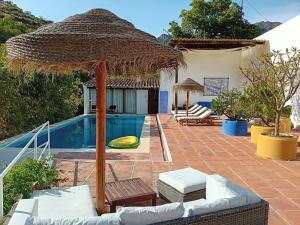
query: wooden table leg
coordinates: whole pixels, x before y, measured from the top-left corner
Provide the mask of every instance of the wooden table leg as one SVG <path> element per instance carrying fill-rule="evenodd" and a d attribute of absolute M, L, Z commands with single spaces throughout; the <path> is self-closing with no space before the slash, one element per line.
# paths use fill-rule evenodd
<path fill-rule="evenodd" d="M 152 198 L 152 206 L 156 206 L 156 198 L 157 198 L 155 194 Z"/>

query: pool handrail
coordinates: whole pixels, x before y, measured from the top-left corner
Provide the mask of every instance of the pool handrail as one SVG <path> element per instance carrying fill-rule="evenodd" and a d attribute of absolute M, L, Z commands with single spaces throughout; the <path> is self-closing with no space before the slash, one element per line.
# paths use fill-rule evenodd
<path fill-rule="evenodd" d="M 3 195 L 3 179 L 5 175 L 9 172 L 22 156 L 29 148 L 32 143 L 34 143 L 34 150 L 33 148 L 34 154 L 34 159 L 36 160 L 40 160 L 46 149 L 48 148 L 48 154 L 50 157 L 50 123 L 48 120 L 47 122 L 43 124 L 29 132 L 27 133 L 30 133 L 35 132 L 35 133 L 32 137 L 17 155 L 7 166 L 2 172 L 0 175 L 0 217 L 1 219 L 4 215 L 3 200 L 4 200 Z M 48 140 L 44 143 L 38 146 L 37 143 L 38 136 L 47 126 L 48 136 Z M 44 147 L 41 153 L 39 157 L 38 155 L 38 148 L 42 148 L 40 147 Z"/>

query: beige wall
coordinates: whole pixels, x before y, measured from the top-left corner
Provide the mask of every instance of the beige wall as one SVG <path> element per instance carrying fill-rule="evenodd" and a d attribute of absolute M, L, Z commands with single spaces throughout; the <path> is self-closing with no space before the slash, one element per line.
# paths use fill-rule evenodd
<path fill-rule="evenodd" d="M 240 68 L 249 65 L 250 60 L 254 60 L 256 56 L 266 51 L 267 45 L 265 46 L 259 46 L 251 48 L 219 50 L 202 50 L 184 51 L 183 53 L 185 61 L 187 65 L 186 68 L 179 68 L 179 82 L 187 78 L 193 79 L 204 86 L 204 78 L 229 78 L 228 90 L 235 88 L 242 90 L 245 83 L 245 80 L 241 73 Z M 172 104 L 174 104 L 174 97 L 173 86 L 175 83 L 175 74 L 170 75 L 165 72 L 161 72 L 161 76 L 160 91 L 169 91 L 169 96 L 168 107 L 170 112 Z M 191 104 L 201 101 L 209 102 L 216 96 L 204 96 L 203 93 L 199 94 L 192 93 L 190 99 Z M 180 107 L 182 105 L 186 102 L 186 93 L 179 93 L 178 103 Z"/>

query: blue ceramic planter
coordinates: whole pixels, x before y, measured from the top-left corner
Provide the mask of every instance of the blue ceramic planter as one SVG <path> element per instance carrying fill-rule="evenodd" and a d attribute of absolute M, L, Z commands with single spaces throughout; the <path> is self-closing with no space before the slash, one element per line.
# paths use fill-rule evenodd
<path fill-rule="evenodd" d="M 223 120 L 222 127 L 223 134 L 233 136 L 247 136 L 248 134 L 248 122 L 245 120 L 232 120 L 226 119 L 228 120 Z"/>

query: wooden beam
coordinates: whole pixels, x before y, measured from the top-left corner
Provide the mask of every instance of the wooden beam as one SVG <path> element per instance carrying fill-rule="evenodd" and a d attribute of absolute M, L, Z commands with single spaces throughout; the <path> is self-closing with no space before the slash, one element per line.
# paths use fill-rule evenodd
<path fill-rule="evenodd" d="M 169 45 L 173 47 L 178 46 L 176 47 L 180 50 L 185 50 L 189 48 L 194 49 L 204 49 L 208 50 L 213 49 L 222 49 L 231 48 L 246 47 L 248 46 L 252 47 L 256 45 L 261 45 L 267 43 L 263 40 L 258 40 L 238 39 L 173 39 L 169 41 Z"/>
<path fill-rule="evenodd" d="M 100 62 L 95 72 L 96 72 L 96 209 L 98 214 L 106 213 L 105 212 L 105 154 L 106 130 L 106 78 L 107 74 L 106 67 L 106 62 Z"/>
<path fill-rule="evenodd" d="M 175 114 L 179 113 L 178 112 L 178 93 L 176 89 L 175 94 Z M 177 85 L 178 81 L 178 63 L 176 60 L 175 75 L 175 82 Z"/>

